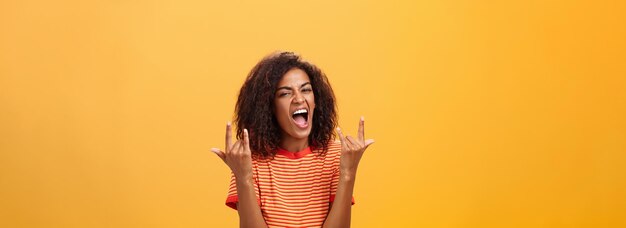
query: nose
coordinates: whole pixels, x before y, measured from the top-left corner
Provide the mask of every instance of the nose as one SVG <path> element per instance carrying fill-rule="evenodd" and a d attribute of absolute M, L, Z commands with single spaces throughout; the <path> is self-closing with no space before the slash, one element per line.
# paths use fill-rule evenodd
<path fill-rule="evenodd" d="M 297 103 L 301 103 L 305 102 L 304 96 L 299 92 L 296 92 L 295 95 L 294 102 Z"/>

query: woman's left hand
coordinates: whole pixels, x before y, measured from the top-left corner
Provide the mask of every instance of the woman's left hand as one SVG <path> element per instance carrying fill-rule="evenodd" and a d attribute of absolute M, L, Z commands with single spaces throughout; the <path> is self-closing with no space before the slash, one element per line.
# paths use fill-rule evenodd
<path fill-rule="evenodd" d="M 357 168 L 361 158 L 364 152 L 370 145 L 374 143 L 373 139 L 364 140 L 364 119 L 365 118 L 361 117 L 359 122 L 358 135 L 357 139 L 350 136 L 344 137 L 342 132 L 340 128 L 337 128 L 337 132 L 342 146 L 340 162 L 340 171 L 341 175 L 352 178 L 355 177 Z"/>

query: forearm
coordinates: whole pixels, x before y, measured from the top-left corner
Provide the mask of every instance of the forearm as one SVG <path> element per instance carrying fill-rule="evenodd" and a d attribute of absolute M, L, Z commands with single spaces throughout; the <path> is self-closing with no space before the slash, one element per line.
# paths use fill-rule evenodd
<path fill-rule="evenodd" d="M 237 188 L 238 199 L 237 208 L 239 216 L 240 222 L 240 227 L 244 228 L 253 227 L 267 227 L 267 226 L 261 212 L 260 206 L 258 204 L 256 195 L 254 191 L 253 181 L 252 178 L 243 178 L 242 180 L 238 179 L 236 184 Z"/>
<path fill-rule="evenodd" d="M 341 175 L 339 180 L 337 189 L 335 195 L 334 202 L 330 205 L 332 205 L 323 227 L 328 228 L 341 228 L 350 227 L 351 215 L 352 198 L 355 181 L 355 175 L 348 174 L 344 175 Z"/>

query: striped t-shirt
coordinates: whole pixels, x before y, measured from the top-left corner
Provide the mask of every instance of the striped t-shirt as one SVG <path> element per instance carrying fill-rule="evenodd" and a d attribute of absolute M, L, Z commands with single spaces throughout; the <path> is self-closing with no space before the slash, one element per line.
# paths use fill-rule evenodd
<path fill-rule="evenodd" d="M 319 157 L 317 151 L 311 151 L 310 146 L 299 152 L 290 152 L 279 148 L 274 159 L 268 161 L 252 160 L 254 189 L 264 218 L 268 227 L 321 227 L 330 209 L 330 203 L 334 200 L 339 178 L 339 167 L 341 147 L 339 142 L 330 143 L 327 153 L 324 157 Z M 231 178 L 226 205 L 236 210 L 238 200 L 235 176 L 231 173 Z M 351 203 L 354 204 L 354 196 Z"/>

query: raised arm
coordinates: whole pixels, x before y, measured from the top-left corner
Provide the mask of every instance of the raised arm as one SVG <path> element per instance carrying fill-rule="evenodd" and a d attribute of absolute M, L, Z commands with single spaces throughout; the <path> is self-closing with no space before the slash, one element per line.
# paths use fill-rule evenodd
<path fill-rule="evenodd" d="M 254 191 L 251 154 L 249 146 L 249 135 L 247 129 L 244 129 L 244 140 L 239 140 L 232 144 L 231 125 L 229 122 L 226 128 L 226 148 L 224 152 L 216 148 L 210 149 L 219 156 L 229 167 L 235 176 L 236 180 L 237 193 L 238 197 L 237 209 L 240 221 L 240 227 L 245 228 L 267 227 L 266 223 L 262 215 L 260 207 L 257 202 L 256 195 Z"/>
<path fill-rule="evenodd" d="M 358 138 L 356 139 L 350 136 L 344 137 L 341 131 L 341 129 L 337 128 L 337 132 L 342 145 L 340 163 L 340 175 L 337 190 L 336 190 L 334 202 L 331 204 L 329 213 L 324 223 L 323 227 L 328 228 L 339 228 L 350 227 L 351 215 L 351 204 L 357 168 L 360 160 L 364 152 L 368 146 L 375 142 L 372 139 L 364 140 L 364 118 L 361 117 L 358 130 Z"/>

